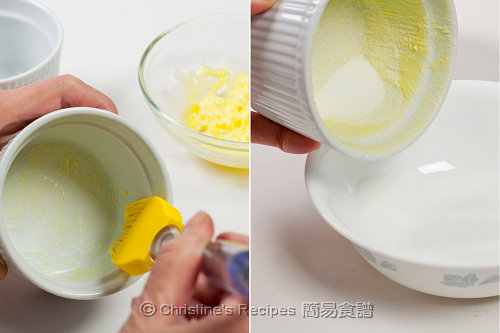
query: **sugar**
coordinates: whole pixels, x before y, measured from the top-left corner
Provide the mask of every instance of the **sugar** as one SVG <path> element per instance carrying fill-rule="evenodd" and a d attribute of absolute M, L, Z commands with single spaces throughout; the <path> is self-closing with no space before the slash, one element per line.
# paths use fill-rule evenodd
<path fill-rule="evenodd" d="M 336 212 L 342 220 L 349 221 L 349 227 L 376 247 L 416 259 L 445 262 L 498 263 L 498 193 L 498 174 L 492 171 L 476 172 L 459 168 L 453 169 L 447 168 L 440 172 L 426 173 L 417 169 L 362 179 L 356 185 L 354 201 L 339 197 L 331 198 L 335 202 Z"/>
<path fill-rule="evenodd" d="M 374 67 L 370 64 L 368 60 L 362 56 L 357 56 L 335 71 L 317 92 L 315 95 L 315 99 L 317 107 L 322 119 L 329 120 L 335 120 L 343 122 L 353 122 L 357 119 L 369 116 L 384 100 L 385 89 L 382 81 Z"/>

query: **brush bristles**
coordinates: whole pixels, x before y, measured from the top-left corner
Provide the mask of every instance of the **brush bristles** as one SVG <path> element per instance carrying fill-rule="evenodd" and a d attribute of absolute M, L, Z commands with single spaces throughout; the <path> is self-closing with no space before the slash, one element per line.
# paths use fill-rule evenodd
<path fill-rule="evenodd" d="M 124 238 L 125 234 L 123 234 L 115 240 L 109 248 L 109 252 L 112 256 L 114 255 L 121 244 Z"/>
<path fill-rule="evenodd" d="M 153 199 L 149 198 L 145 198 L 130 204 L 125 207 L 125 212 L 124 216 L 126 224 L 125 224 L 124 228 L 129 228 L 133 224 L 143 211 L 147 204 Z"/>
<path fill-rule="evenodd" d="M 127 235 L 127 231 L 132 227 L 134 223 L 141 214 L 146 206 L 151 200 L 151 198 L 146 198 L 137 201 L 125 206 L 125 212 L 124 214 L 125 224 L 122 228 L 122 235 L 115 240 L 112 244 L 109 249 L 110 254 L 114 255 L 121 244 Z"/>

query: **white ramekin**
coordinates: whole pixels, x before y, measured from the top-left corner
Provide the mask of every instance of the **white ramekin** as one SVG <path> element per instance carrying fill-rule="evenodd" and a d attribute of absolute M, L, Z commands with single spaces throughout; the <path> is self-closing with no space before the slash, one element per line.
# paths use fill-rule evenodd
<path fill-rule="evenodd" d="M 1 0 L 0 5 L 0 45 L 3 54 L 0 58 L 0 90 L 15 88 L 58 75 L 63 36 L 63 27 L 57 16 L 46 7 L 32 0 Z"/>
<path fill-rule="evenodd" d="M 428 12 L 435 15 L 436 8 L 446 8 L 449 17 L 431 17 L 431 19 L 449 19 L 449 31 L 452 40 L 448 55 L 450 60 L 447 66 L 447 79 L 435 84 L 439 89 L 426 89 L 422 100 L 433 98 L 433 110 L 419 126 L 415 127 L 411 120 L 422 117 L 420 110 L 408 112 L 400 120 L 401 125 L 372 139 L 363 141 L 363 150 L 353 149 L 332 136 L 323 123 L 316 108 L 313 97 L 310 76 L 311 52 L 315 33 L 328 0 L 280 0 L 269 10 L 252 18 L 251 29 L 251 98 L 252 108 L 266 117 L 297 132 L 327 145 L 336 150 L 359 159 L 373 160 L 382 158 L 402 150 L 416 140 L 424 131 L 432 121 L 442 104 L 450 86 L 455 60 L 457 40 L 457 27 L 456 14 L 453 1 L 449 0 L 426 3 Z M 382 146 L 379 142 L 388 142 Z"/>
<path fill-rule="evenodd" d="M 99 162 L 113 182 L 121 187 L 115 189 L 117 193 L 116 216 L 123 216 L 123 210 L 125 205 L 145 197 L 160 196 L 172 203 L 172 192 L 170 179 L 159 154 L 150 142 L 129 123 L 118 116 L 109 112 L 97 109 L 80 107 L 57 111 L 46 115 L 31 123 L 4 147 L 0 153 L 0 202 L 3 206 L 4 187 L 7 174 L 15 158 L 25 146 L 42 142 L 62 142 L 77 145 L 89 153 Z M 2 210 L 0 210 L 0 254 L 7 264 L 10 272 L 53 294 L 71 299 L 95 299 L 116 292 L 137 281 L 138 277 L 131 277 L 117 268 L 110 274 L 103 277 L 84 281 L 56 279 L 42 273 L 25 261 L 9 238 Z M 120 234 L 120 223 L 115 223 L 114 232 Z M 128 189 L 126 196 L 123 189 Z M 120 221 L 108 221 L 111 223 Z"/>

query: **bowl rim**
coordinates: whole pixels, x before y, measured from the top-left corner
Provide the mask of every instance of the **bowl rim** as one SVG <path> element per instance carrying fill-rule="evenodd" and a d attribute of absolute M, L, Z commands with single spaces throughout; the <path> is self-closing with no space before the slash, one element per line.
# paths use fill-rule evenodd
<path fill-rule="evenodd" d="M 322 218 L 336 231 L 352 243 L 356 245 L 374 252 L 384 257 L 393 259 L 410 264 L 414 264 L 429 267 L 441 269 L 478 269 L 487 270 L 494 269 L 498 271 L 500 264 L 495 264 L 475 263 L 471 262 L 465 263 L 454 263 L 439 261 L 434 261 L 422 259 L 390 251 L 373 245 L 373 243 L 360 236 L 346 225 L 342 223 L 340 219 L 335 215 L 326 215 L 318 203 L 318 200 L 314 199 L 316 196 L 311 184 L 311 180 L 314 176 L 314 169 L 323 157 L 332 150 L 325 145 L 315 152 L 308 154 L 305 166 L 305 182 L 307 191 L 313 205 Z M 453 80 L 452 86 L 456 86 L 458 81 L 460 85 L 467 84 L 474 84 L 487 85 L 497 90 L 500 87 L 498 82 L 470 80 Z M 402 153 L 398 153 L 387 158 L 387 160 L 397 158 Z"/>
<path fill-rule="evenodd" d="M 38 71 L 42 68 L 45 67 L 55 58 L 62 48 L 64 33 L 63 26 L 61 21 L 57 15 L 45 5 L 33 0 L 21 0 L 15 2 L 23 2 L 34 7 L 36 7 L 46 14 L 52 21 L 56 26 L 57 31 L 58 35 L 56 43 L 51 52 L 44 60 L 28 70 L 21 73 L 17 75 L 5 78 L 0 80 L 0 85 L 11 83 L 17 81 L 21 79 L 29 76 Z"/>
<path fill-rule="evenodd" d="M 153 108 L 155 114 L 161 118 L 165 119 L 177 129 L 188 133 L 191 138 L 204 144 L 208 144 L 218 148 L 222 147 L 226 149 L 247 152 L 249 149 L 249 142 L 241 142 L 225 140 L 206 135 L 197 131 L 191 129 L 178 122 L 165 112 L 158 106 L 150 95 L 144 78 L 144 69 L 150 53 L 159 41 L 171 33 L 190 24 L 212 19 L 225 18 L 234 18 L 236 16 L 241 19 L 247 16 L 244 12 L 225 12 L 223 13 L 219 13 L 199 16 L 179 23 L 165 30 L 150 42 L 143 54 L 139 62 L 138 75 L 139 83 L 142 93 L 146 100 Z M 204 141 L 200 141 L 201 137 Z"/>

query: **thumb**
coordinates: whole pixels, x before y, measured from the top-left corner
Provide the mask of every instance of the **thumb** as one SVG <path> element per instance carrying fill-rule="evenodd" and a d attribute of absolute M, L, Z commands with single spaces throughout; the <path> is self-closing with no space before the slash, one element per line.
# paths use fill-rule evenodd
<path fill-rule="evenodd" d="M 252 0 L 251 3 L 251 15 L 255 15 L 263 12 L 267 10 L 273 6 L 276 2 L 278 0 Z"/>
<path fill-rule="evenodd" d="M 195 283 L 201 268 L 203 250 L 211 240 L 213 233 L 213 224 L 211 218 L 205 213 L 197 213 L 186 225 L 181 234 L 170 240 L 163 245 L 157 258 L 143 292 L 143 298 L 151 301 L 155 301 L 159 304 L 169 304 L 179 306 L 189 303 L 194 293 L 194 289 Z"/>

